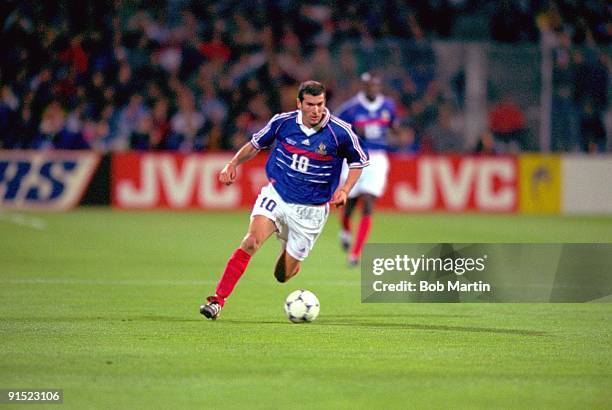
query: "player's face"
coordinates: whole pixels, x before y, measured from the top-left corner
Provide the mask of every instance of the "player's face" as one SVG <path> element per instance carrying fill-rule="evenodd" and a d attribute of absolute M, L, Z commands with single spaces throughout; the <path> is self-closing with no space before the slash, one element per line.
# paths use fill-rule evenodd
<path fill-rule="evenodd" d="M 308 94 L 304 94 L 303 101 L 297 100 L 298 109 L 300 109 L 302 113 L 303 122 L 307 127 L 311 128 L 317 125 L 323 119 L 323 115 L 325 110 L 325 94 L 322 94 L 315 96 Z"/>
<path fill-rule="evenodd" d="M 372 100 L 376 98 L 379 93 L 380 93 L 382 88 L 380 79 L 374 78 L 366 84 L 366 93 L 368 98 Z"/>

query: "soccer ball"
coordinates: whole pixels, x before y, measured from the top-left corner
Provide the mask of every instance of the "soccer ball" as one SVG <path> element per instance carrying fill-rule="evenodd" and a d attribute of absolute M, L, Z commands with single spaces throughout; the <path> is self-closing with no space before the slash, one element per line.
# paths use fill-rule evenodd
<path fill-rule="evenodd" d="M 318 298 L 311 292 L 307 290 L 296 290 L 288 295 L 285 302 L 284 307 L 286 313 L 289 320 L 294 323 L 311 322 L 315 320 L 319 313 L 320 309 L 320 304 Z"/>

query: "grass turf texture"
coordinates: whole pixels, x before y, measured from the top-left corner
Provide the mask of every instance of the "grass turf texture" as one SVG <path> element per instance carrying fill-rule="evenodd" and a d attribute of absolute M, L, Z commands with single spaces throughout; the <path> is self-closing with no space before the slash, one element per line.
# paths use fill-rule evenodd
<path fill-rule="evenodd" d="M 0 222 L 0 388 L 64 388 L 64 408 L 424 408 L 602 408 L 612 406 L 612 304 L 360 304 L 359 271 L 347 269 L 337 241 L 337 220 L 332 216 L 320 240 L 298 276 L 284 285 L 275 282 L 271 268 L 279 246 L 272 238 L 254 259 L 218 322 L 204 321 L 197 306 L 212 290 L 230 252 L 237 246 L 248 221 L 248 213 L 125 213 L 96 209 L 59 214 L 3 212 Z M 376 214 L 372 242 L 612 242 L 612 218 L 576 218 L 513 216 Z M 294 326 L 285 319 L 282 304 L 289 291 L 307 287 L 318 295 L 323 308 L 317 322 Z"/>

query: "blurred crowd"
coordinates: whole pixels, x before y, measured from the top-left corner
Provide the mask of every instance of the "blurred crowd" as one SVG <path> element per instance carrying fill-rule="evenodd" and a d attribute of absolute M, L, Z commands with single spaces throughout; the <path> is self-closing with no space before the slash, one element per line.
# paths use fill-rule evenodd
<path fill-rule="evenodd" d="M 610 71 L 609 37 L 603 48 L 597 43 L 602 40 L 601 31 L 588 29 L 587 21 L 578 17 L 575 26 L 564 24 L 558 9 L 553 8 L 545 20 L 542 20 L 542 32 L 552 47 L 553 73 L 552 77 L 551 146 L 552 151 L 569 152 L 603 152 L 607 150 L 608 141 L 606 126 L 606 115 L 609 115 Z M 608 35 L 612 34 L 612 21 L 608 14 L 607 23 L 600 23 L 607 28 Z"/>
<path fill-rule="evenodd" d="M 120 150 L 233 150 L 240 146 L 276 112 L 294 110 L 297 84 L 311 78 L 324 82 L 328 88 L 328 104 L 332 110 L 359 90 L 359 75 L 367 70 L 382 68 L 387 93 L 397 101 L 404 132 L 398 137 L 398 152 L 499 152 L 509 142 L 518 141 L 519 149 L 526 149 L 521 136 L 526 124 L 520 108 L 509 99 L 502 99 L 491 108 L 490 129 L 479 138 L 476 146 L 465 146 L 456 113 L 461 104 L 445 95 L 436 74 L 436 56 L 430 43 L 432 39 L 454 37 L 459 20 L 475 13 L 488 13 L 490 39 L 501 42 L 536 42 L 543 31 L 560 38 L 555 53 L 555 113 L 566 112 L 574 130 L 569 142 L 559 141 L 556 149 L 591 148 L 593 143 L 602 145 L 600 136 L 588 137 L 586 148 L 582 136 L 600 126 L 595 119 L 607 110 L 607 85 L 609 69 L 606 53 L 582 54 L 568 50 L 575 45 L 598 48 L 610 44 L 610 8 L 602 1 L 424 1 L 413 7 L 402 1 L 322 1 L 222 0 L 216 1 L 162 0 L 139 1 L 47 0 L 43 2 L 6 0 L 0 6 L 0 149 L 94 149 L 104 152 Z"/>

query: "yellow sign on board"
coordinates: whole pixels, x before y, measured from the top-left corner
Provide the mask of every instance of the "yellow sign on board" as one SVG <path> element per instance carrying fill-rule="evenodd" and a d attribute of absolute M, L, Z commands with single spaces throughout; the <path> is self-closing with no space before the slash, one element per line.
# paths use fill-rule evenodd
<path fill-rule="evenodd" d="M 540 214 L 553 213 L 555 214 L 560 212 L 561 193 L 561 161 L 560 156 L 552 155 L 527 154 L 519 156 L 520 188 L 520 211 L 524 213 L 531 213 Z"/>

